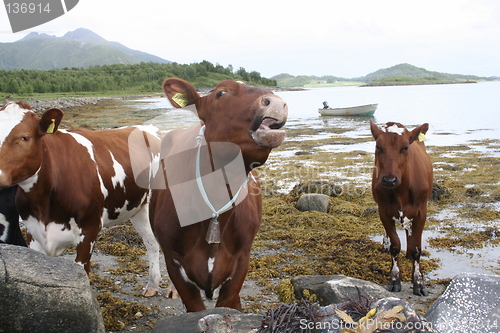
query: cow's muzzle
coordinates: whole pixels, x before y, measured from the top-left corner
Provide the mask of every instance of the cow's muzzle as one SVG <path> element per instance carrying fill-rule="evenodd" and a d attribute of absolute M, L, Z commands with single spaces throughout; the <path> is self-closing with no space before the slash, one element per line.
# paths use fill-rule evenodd
<path fill-rule="evenodd" d="M 281 129 L 286 122 L 288 114 L 288 107 L 284 100 L 277 96 L 273 95 L 267 95 L 259 98 L 254 105 L 257 109 L 250 133 L 254 141 L 260 146 L 270 148 L 275 148 L 282 144 L 285 138 L 285 131 Z"/>
<path fill-rule="evenodd" d="M 382 177 L 382 185 L 386 188 L 391 189 L 397 187 L 400 183 L 398 178 L 394 176 L 388 176 L 386 177 Z"/>

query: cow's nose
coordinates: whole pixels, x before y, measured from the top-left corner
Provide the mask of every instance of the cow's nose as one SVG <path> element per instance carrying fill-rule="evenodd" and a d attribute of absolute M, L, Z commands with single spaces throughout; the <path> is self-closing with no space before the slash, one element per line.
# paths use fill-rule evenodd
<path fill-rule="evenodd" d="M 382 186 L 390 188 L 395 187 L 398 179 L 399 178 L 391 176 L 389 177 L 383 177 L 382 180 Z"/>
<path fill-rule="evenodd" d="M 288 109 L 287 105 L 284 100 L 277 96 L 268 95 L 261 98 L 261 104 L 263 111 L 263 117 L 273 118 L 279 121 L 279 122 L 286 121 L 288 113 Z"/>

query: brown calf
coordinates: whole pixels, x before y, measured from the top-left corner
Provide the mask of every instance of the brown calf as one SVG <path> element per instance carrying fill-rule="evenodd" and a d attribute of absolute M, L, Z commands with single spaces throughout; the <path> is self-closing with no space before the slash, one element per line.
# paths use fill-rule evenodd
<path fill-rule="evenodd" d="M 372 181 L 372 190 L 373 196 L 378 205 L 380 218 L 383 224 L 386 234 L 384 238 L 384 250 L 389 251 L 392 256 L 392 265 L 388 290 L 397 292 L 401 290 L 401 276 L 397 259 L 401 246 L 396 230 L 395 223 L 399 223 L 406 230 L 407 242 L 407 251 L 406 256 L 413 261 L 413 294 L 418 295 L 427 295 L 423 276 L 420 270 L 421 240 L 427 213 L 427 202 L 431 194 L 433 185 L 433 173 L 431 161 L 426 151 L 423 141 L 429 125 L 426 123 L 409 132 L 402 124 L 390 122 L 379 128 L 374 122 L 370 121 L 371 132 L 376 141 L 375 164 Z"/>
<path fill-rule="evenodd" d="M 91 255 L 95 240 L 102 227 L 122 223 L 130 219 L 142 237 L 147 247 L 150 266 L 150 276 L 144 295 L 151 296 L 157 293 L 160 279 L 159 264 L 159 247 L 151 230 L 148 213 L 149 198 L 151 191 L 137 186 L 132 172 L 131 159 L 136 153 L 133 147 L 129 149 L 128 140 L 129 135 L 136 127 L 95 131 L 81 129 L 75 130 L 57 130 L 64 113 L 58 109 L 47 110 L 40 119 L 27 104 L 9 102 L 0 109 L 0 188 L 9 187 L 15 184 L 20 184 L 15 201 L 24 224 L 28 230 L 28 242 L 30 247 L 52 256 L 58 256 L 70 245 L 77 246 L 76 262 L 81 264 L 89 273 Z M 151 146 L 155 146 L 158 153 L 160 141 L 155 127 L 138 127 L 149 140 Z"/>
<path fill-rule="evenodd" d="M 223 81 L 206 96 L 201 97 L 190 84 L 179 79 L 166 79 L 162 87 L 173 106 L 195 108 L 204 126 L 198 125 L 186 130 L 176 130 L 167 134 L 162 141 L 161 157 L 164 167 L 157 188 L 163 183 L 164 190 L 154 190 L 151 205 L 151 219 L 154 232 L 163 250 L 169 275 L 188 311 L 199 311 L 205 309 L 200 293 L 200 289 L 210 298 L 217 287 L 221 286 L 216 306 L 241 309 L 239 293 L 248 269 L 251 246 L 261 223 L 261 213 L 262 207 L 259 181 L 253 168 L 263 164 L 267 159 L 271 149 L 280 145 L 284 139 L 284 131 L 280 129 L 286 121 L 288 109 L 284 101 L 267 89 L 253 87 L 233 81 Z"/>

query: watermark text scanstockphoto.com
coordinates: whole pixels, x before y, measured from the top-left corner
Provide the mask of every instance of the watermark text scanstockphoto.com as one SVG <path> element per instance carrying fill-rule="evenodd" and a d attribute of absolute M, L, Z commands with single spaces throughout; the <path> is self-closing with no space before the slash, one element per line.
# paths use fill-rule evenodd
<path fill-rule="evenodd" d="M 312 321 L 305 319 L 300 319 L 300 329 L 305 330 L 331 330 L 348 329 L 361 330 L 369 328 L 373 330 L 397 331 L 408 330 L 426 330 L 433 329 L 439 331 L 448 331 L 451 329 L 455 332 L 459 332 L 494 331 L 498 331 L 500 324 L 497 320 L 492 320 L 488 319 L 484 320 L 479 319 L 463 318 L 465 319 L 442 320 L 438 323 L 432 323 L 424 321 L 408 322 L 392 321 L 394 322 L 382 321 L 375 319 L 368 319 L 360 323 L 346 323 L 337 319 L 329 321 L 319 322 Z"/>

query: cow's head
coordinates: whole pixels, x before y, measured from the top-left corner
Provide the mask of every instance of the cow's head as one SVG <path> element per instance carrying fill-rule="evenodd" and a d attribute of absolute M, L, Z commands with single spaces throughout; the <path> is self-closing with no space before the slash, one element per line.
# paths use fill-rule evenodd
<path fill-rule="evenodd" d="M 423 135 L 427 132 L 429 124 L 425 123 L 411 131 L 408 131 L 403 124 L 392 122 L 388 122 L 380 128 L 370 119 L 370 126 L 373 137 L 376 141 L 375 160 L 375 171 L 374 176 L 381 185 L 386 188 L 395 188 L 401 184 L 402 177 L 407 167 L 408 159 L 408 155 L 412 147 L 412 143 L 416 140 L 423 141 Z"/>
<path fill-rule="evenodd" d="M 283 141 L 286 133 L 281 129 L 287 120 L 288 108 L 285 102 L 268 89 L 251 86 L 230 80 L 220 82 L 208 95 L 201 97 L 190 83 L 176 78 L 165 79 L 163 89 L 167 97 L 173 106 L 179 108 L 194 105 L 199 118 L 203 121 L 206 126 L 205 137 L 208 142 L 228 142 L 236 144 L 240 147 L 246 167 L 250 169 L 265 162 L 272 148 L 278 147 Z"/>
<path fill-rule="evenodd" d="M 22 102 L 7 102 L 0 110 L 0 188 L 7 187 L 17 184 L 27 179 L 35 174 L 40 167 L 42 162 L 44 153 L 41 144 L 41 137 L 48 133 L 54 133 L 57 129 L 63 116 L 62 110 L 56 109 L 51 109 L 46 111 L 40 119 L 32 110 L 30 106 Z"/>

